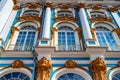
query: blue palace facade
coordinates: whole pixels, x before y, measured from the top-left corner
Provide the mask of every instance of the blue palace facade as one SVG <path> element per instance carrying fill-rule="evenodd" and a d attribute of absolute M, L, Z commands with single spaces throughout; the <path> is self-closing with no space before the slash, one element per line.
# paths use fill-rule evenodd
<path fill-rule="evenodd" d="M 0 80 L 120 80 L 120 0 L 0 0 Z"/>

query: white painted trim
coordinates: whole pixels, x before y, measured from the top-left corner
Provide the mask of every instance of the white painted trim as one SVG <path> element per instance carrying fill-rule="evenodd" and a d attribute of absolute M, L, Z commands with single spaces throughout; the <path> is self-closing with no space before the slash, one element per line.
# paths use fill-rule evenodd
<path fill-rule="evenodd" d="M 86 72 L 84 70 L 76 68 L 74 69 L 68 69 L 64 68 L 64 69 L 59 70 L 53 75 L 51 80 L 56 80 L 62 75 L 68 73 L 74 73 L 80 75 L 84 78 L 86 79 L 84 80 L 92 80 L 91 76 Z"/>
<path fill-rule="evenodd" d="M 20 72 L 26 74 L 30 79 L 31 80 L 32 80 L 32 75 L 30 71 L 24 68 L 22 68 L 16 69 L 18 68 L 14 69 L 12 68 L 7 68 L 7 69 L 0 71 L 0 77 L 1 77 L 9 73 L 16 72 Z"/>
<path fill-rule="evenodd" d="M 118 73 L 120 73 L 120 68 L 116 68 L 112 70 L 109 75 L 109 80 L 112 80 L 112 76 Z"/>

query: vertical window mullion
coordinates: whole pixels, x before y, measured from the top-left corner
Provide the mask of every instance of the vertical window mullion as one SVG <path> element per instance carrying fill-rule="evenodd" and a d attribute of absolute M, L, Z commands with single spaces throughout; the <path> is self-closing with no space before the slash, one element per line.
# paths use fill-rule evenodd
<path fill-rule="evenodd" d="M 26 46 L 26 42 L 28 34 L 28 31 L 26 31 L 26 34 L 23 46 L 23 50 L 24 50 Z"/>

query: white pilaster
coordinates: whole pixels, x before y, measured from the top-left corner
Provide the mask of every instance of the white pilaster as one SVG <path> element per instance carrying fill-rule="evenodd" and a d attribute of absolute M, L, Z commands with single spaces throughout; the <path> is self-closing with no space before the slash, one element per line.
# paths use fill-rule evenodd
<path fill-rule="evenodd" d="M 120 29 L 120 18 L 116 12 L 111 12 L 111 13 L 117 24 Z"/>
<path fill-rule="evenodd" d="M 51 8 L 50 7 L 46 7 L 45 17 L 44 22 L 43 28 L 42 39 L 49 39 L 50 37 L 50 24 L 51 12 Z"/>
<path fill-rule="evenodd" d="M 89 24 L 87 18 L 84 8 L 80 8 L 79 11 L 80 18 L 82 26 L 83 33 L 85 40 L 90 39 L 92 39 L 92 34 L 91 33 Z"/>

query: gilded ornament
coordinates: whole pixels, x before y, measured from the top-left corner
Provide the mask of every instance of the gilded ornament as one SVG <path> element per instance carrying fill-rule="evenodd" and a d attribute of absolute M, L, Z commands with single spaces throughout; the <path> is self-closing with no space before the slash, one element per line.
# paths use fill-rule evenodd
<path fill-rule="evenodd" d="M 21 7 L 16 5 L 14 7 L 13 5 L 13 10 L 17 10 Z"/>
<path fill-rule="evenodd" d="M 111 23 L 112 23 L 112 19 L 110 18 L 97 17 L 96 18 L 92 18 L 91 21 L 91 23 L 97 22 L 98 20 L 98 22 L 107 21 Z"/>
<path fill-rule="evenodd" d="M 40 22 L 41 18 L 41 17 L 29 16 L 22 16 L 24 17 L 19 17 L 19 21 L 30 20 L 34 20 Z"/>
<path fill-rule="evenodd" d="M 35 9 L 39 7 L 40 9 L 41 5 L 40 3 L 26 3 L 26 5 L 21 6 L 24 7 L 28 7 L 30 9 Z"/>
<path fill-rule="evenodd" d="M 46 3 L 45 7 L 48 7 L 52 9 L 52 3 Z"/>
<path fill-rule="evenodd" d="M 16 3 L 17 5 L 17 0 L 12 0 L 15 6 Z"/>
<path fill-rule="evenodd" d="M 95 39 L 95 32 L 94 34 L 95 30 L 94 28 L 90 28 L 91 32 L 93 38 Z"/>
<path fill-rule="evenodd" d="M 120 28 L 115 28 L 111 31 L 114 32 L 116 32 L 120 40 Z"/>
<path fill-rule="evenodd" d="M 108 9 L 112 12 L 115 12 L 117 10 L 114 6 L 114 8 L 110 8 Z"/>
<path fill-rule="evenodd" d="M 75 18 L 65 16 L 61 17 L 53 18 L 55 19 L 55 23 L 61 21 L 71 21 L 76 23 Z"/>
<path fill-rule="evenodd" d="M 40 58 L 42 59 L 38 61 L 36 67 L 36 80 L 49 80 L 49 76 L 50 70 L 51 65 L 49 60 L 47 58 L 43 57 L 44 58 Z"/>
<path fill-rule="evenodd" d="M 23 61 L 17 60 L 15 61 L 11 64 L 12 69 L 13 68 L 20 68 L 24 67 L 24 65 Z"/>
<path fill-rule="evenodd" d="M 68 61 L 66 61 L 65 66 L 65 68 L 73 69 L 77 67 L 77 65 L 74 61 L 70 60 Z"/>
<path fill-rule="evenodd" d="M 93 60 L 90 65 L 90 68 L 92 71 L 93 76 L 94 80 L 105 80 L 106 78 L 106 72 L 107 70 L 106 65 L 103 60 L 99 57 L 97 58 L 95 59 L 97 60 Z"/>
<path fill-rule="evenodd" d="M 79 3 L 78 5 L 78 9 L 85 8 L 85 3 Z"/>

